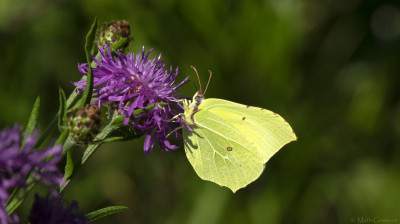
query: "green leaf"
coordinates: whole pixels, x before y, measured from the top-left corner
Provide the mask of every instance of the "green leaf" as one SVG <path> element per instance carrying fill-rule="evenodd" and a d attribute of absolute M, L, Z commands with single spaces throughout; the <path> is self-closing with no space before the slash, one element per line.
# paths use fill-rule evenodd
<path fill-rule="evenodd" d="M 90 55 L 94 55 L 95 43 L 95 37 L 98 25 L 97 17 L 95 17 L 93 24 L 92 24 L 90 29 L 86 36 L 85 48 L 86 58 L 87 61 L 90 65 Z"/>
<path fill-rule="evenodd" d="M 81 103 L 81 105 L 79 106 L 83 107 L 88 104 L 90 104 L 91 99 L 92 95 L 93 87 L 93 81 L 92 68 L 93 67 L 89 66 L 87 76 L 86 86 L 82 96 Z"/>
<path fill-rule="evenodd" d="M 72 174 L 74 169 L 74 164 L 72 158 L 73 150 L 69 150 L 67 153 L 66 163 L 64 176 L 64 180 L 68 180 Z"/>
<path fill-rule="evenodd" d="M 10 198 L 9 203 L 8 203 L 6 208 L 7 212 L 9 215 L 13 213 L 21 204 L 23 202 L 26 191 L 23 189 L 19 188 L 15 189 L 15 190 Z"/>
<path fill-rule="evenodd" d="M 68 137 L 65 141 L 62 152 L 63 155 L 66 155 L 66 162 L 64 175 L 63 179 L 65 180 L 65 183 L 60 186 L 59 191 L 61 193 L 69 183 L 69 180 L 76 170 L 78 170 L 79 166 L 79 163 L 77 163 L 78 166 L 75 166 L 73 162 L 72 156 L 74 152 L 74 150 L 73 146 L 77 145 L 76 144 L 74 140 L 73 141 L 70 135 Z M 68 135 L 69 133 L 69 131 L 68 130 Z"/>
<path fill-rule="evenodd" d="M 124 46 L 125 46 L 125 45 L 129 39 L 130 38 L 123 38 L 117 41 L 117 42 L 112 45 L 111 46 L 112 49 L 115 50 L 116 50 Z"/>
<path fill-rule="evenodd" d="M 128 207 L 122 206 L 112 206 L 108 207 L 86 214 L 89 220 L 89 222 L 92 222 L 101 218 L 114 214 L 124 211 L 128 209 Z"/>
<path fill-rule="evenodd" d="M 26 194 L 34 187 L 34 183 L 33 185 L 32 182 L 34 179 L 34 175 L 30 175 L 27 179 L 26 184 L 27 182 L 28 187 L 24 188 L 15 188 L 13 192 L 10 197 L 6 203 L 6 210 L 8 214 L 12 214 L 21 204 L 25 198 Z"/>
<path fill-rule="evenodd" d="M 118 125 L 122 126 L 125 118 L 125 115 L 117 117 L 112 120 L 111 125 L 118 126 Z"/>
<path fill-rule="evenodd" d="M 69 135 L 69 129 L 67 129 L 63 131 L 60 135 L 55 143 L 55 145 L 64 144 L 64 143 Z"/>
<path fill-rule="evenodd" d="M 87 64 L 88 62 L 88 69 L 86 85 L 81 101 L 81 107 L 83 107 L 87 104 L 90 104 L 93 88 L 93 79 L 90 55 L 94 54 L 95 36 L 97 28 L 97 17 L 96 17 L 86 37 L 85 49 Z"/>
<path fill-rule="evenodd" d="M 47 127 L 43 133 L 36 142 L 34 146 L 32 147 L 35 148 L 39 148 L 44 141 L 56 125 L 57 125 L 58 121 L 58 113 L 53 119 L 49 125 L 48 127 L 47 125 Z"/>
<path fill-rule="evenodd" d="M 75 104 L 78 100 L 77 101 L 78 97 L 77 89 L 76 87 L 72 93 L 71 93 L 66 102 L 66 106 L 68 110 L 69 109 L 73 106 L 75 105 Z"/>
<path fill-rule="evenodd" d="M 64 120 L 66 113 L 66 96 L 64 90 L 61 88 L 59 88 L 59 99 L 60 103 L 58 121 L 59 130 L 62 131 L 64 124 Z"/>
<path fill-rule="evenodd" d="M 125 138 L 121 136 L 117 136 L 119 137 L 110 137 L 98 142 L 95 143 L 101 144 L 113 142 L 120 141 L 124 140 Z"/>
<path fill-rule="evenodd" d="M 69 135 L 68 135 L 63 145 L 62 155 L 65 155 L 72 147 L 76 145 L 76 142 L 71 135 Z M 69 132 L 67 133 L 69 134 Z"/>
<path fill-rule="evenodd" d="M 101 144 L 102 143 L 96 143 L 89 145 L 87 149 L 85 151 L 81 159 L 81 160 L 80 164 L 83 165 L 87 160 L 97 149 Z M 106 126 L 101 133 L 98 134 L 94 140 L 94 141 L 98 141 L 106 138 L 116 129 L 115 126 Z"/>
<path fill-rule="evenodd" d="M 34 105 L 29 118 L 26 128 L 26 135 L 24 135 L 22 143 L 24 143 L 21 145 L 25 145 L 25 143 L 28 137 L 33 134 L 33 133 L 35 129 L 38 117 L 38 113 L 40 105 L 40 97 L 37 97 L 37 98 Z"/>

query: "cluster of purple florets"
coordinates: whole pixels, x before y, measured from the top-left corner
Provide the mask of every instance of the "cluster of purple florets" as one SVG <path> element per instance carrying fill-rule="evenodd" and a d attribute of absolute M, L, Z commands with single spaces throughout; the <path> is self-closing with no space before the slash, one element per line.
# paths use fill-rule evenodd
<path fill-rule="evenodd" d="M 175 79 L 178 74 L 178 69 L 173 70 L 171 65 L 169 70 L 165 69 L 165 64 L 161 59 L 161 53 L 157 58 L 149 59 L 149 55 L 152 49 L 146 53 L 144 47 L 141 54 L 136 54 L 131 53 L 126 55 L 116 51 L 112 52 L 109 45 L 105 45 L 99 49 L 101 60 L 93 59 L 97 65 L 93 70 L 94 85 L 93 92 L 93 97 L 97 99 L 94 103 L 99 105 L 107 103 L 113 103 L 118 106 L 119 111 L 121 115 L 125 115 L 124 125 L 133 125 L 136 129 L 138 134 L 145 134 L 144 150 L 146 155 L 150 153 L 157 139 L 161 150 L 177 149 L 178 147 L 170 143 L 167 138 L 168 134 L 181 124 L 171 122 L 172 117 L 183 111 L 182 107 L 176 102 L 180 96 L 175 91 L 187 81 L 188 77 L 178 84 L 174 85 Z M 137 109 L 143 109 L 155 103 L 168 103 L 164 106 L 157 106 L 147 112 L 140 114 L 132 115 L 133 111 Z M 78 87 L 78 91 L 84 91 L 86 84 L 86 78 L 74 83 Z M 88 63 L 82 63 L 77 67 L 82 74 L 87 75 L 88 69 Z M 176 119 L 180 121 L 180 116 Z"/>
<path fill-rule="evenodd" d="M 57 163 L 61 160 L 62 156 L 61 152 L 62 148 L 61 145 L 50 147 L 45 149 L 39 150 L 33 148 L 38 136 L 38 132 L 35 133 L 27 138 L 26 143 L 22 146 L 21 130 L 17 124 L 13 128 L 0 131 L 0 223 L 3 224 L 19 222 L 17 214 L 9 216 L 6 210 L 6 204 L 12 190 L 16 188 L 24 189 L 30 185 L 39 182 L 46 185 L 61 184 L 63 183 L 62 174 L 58 171 Z M 29 183 L 26 182 L 28 176 L 31 177 Z M 50 209 L 48 206 L 42 209 Z M 30 222 L 33 224 L 39 222 Z"/>
<path fill-rule="evenodd" d="M 161 59 L 161 53 L 157 58 L 149 59 L 149 55 L 152 50 L 145 52 L 144 47 L 141 54 L 129 54 L 125 55 L 116 51 L 112 52 L 109 45 L 105 45 L 99 49 L 102 60 L 93 59 L 97 65 L 93 70 L 94 85 L 93 92 L 94 104 L 98 104 L 99 108 L 103 104 L 110 105 L 114 108 L 118 108 L 119 113 L 125 116 L 124 124 L 133 126 L 136 134 L 145 134 L 144 149 L 146 156 L 150 153 L 157 140 L 161 150 L 175 149 L 179 147 L 171 144 L 166 137 L 175 130 L 179 129 L 180 125 L 185 125 L 181 117 L 176 115 L 183 112 L 182 106 L 177 102 L 181 97 L 175 91 L 187 81 L 188 77 L 178 84 L 173 85 L 178 74 L 178 69 L 173 70 L 172 66 L 167 70 L 164 63 Z M 6 208 L 11 192 L 17 188 L 25 189 L 32 184 L 40 182 L 48 186 L 64 184 L 62 176 L 57 167 L 57 163 L 62 159 L 62 145 L 55 146 L 40 150 L 34 149 L 34 145 L 38 137 L 38 131 L 26 138 L 26 142 L 22 142 L 20 126 L 16 125 L 10 129 L 5 129 L 0 132 L 0 224 L 19 223 L 18 215 L 8 215 Z M 76 201 L 69 204 L 64 201 L 58 196 L 40 197 L 36 195 L 29 219 L 30 224 L 45 223 L 72 223 L 81 224 L 88 223 L 87 218 L 77 212 L 78 207 Z M 86 78 L 74 83 L 79 91 L 84 91 L 86 84 Z M 80 72 L 86 76 L 88 72 L 88 63 L 83 63 L 78 66 Z M 163 103 L 149 109 L 147 107 L 157 103 Z M 139 109 L 147 109 L 140 113 L 133 113 Z M 174 136 L 178 138 L 177 131 Z M 29 179 L 29 184 L 25 181 Z"/>
<path fill-rule="evenodd" d="M 78 203 L 75 201 L 68 202 L 62 199 L 61 197 L 48 195 L 44 197 L 41 197 L 35 194 L 35 199 L 29 218 L 29 222 L 32 224 L 45 224 L 49 223 L 66 224 L 89 224 L 87 217 L 83 215 L 78 212 Z"/>

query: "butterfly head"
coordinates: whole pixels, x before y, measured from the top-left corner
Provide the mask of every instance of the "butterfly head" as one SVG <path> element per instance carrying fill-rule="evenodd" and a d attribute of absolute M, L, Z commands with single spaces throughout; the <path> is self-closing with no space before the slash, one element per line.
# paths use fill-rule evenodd
<path fill-rule="evenodd" d="M 210 75 L 208 81 L 207 85 L 204 91 L 204 93 L 202 90 L 200 78 L 196 69 L 194 66 L 191 66 L 191 67 L 195 72 L 198 79 L 198 81 L 200 86 L 200 90 L 196 92 L 196 93 L 193 98 L 193 102 L 195 102 L 199 104 L 203 102 L 204 100 L 204 96 L 205 94 L 209 84 L 212 76 L 212 72 L 209 70 Z"/>
<path fill-rule="evenodd" d="M 205 100 L 203 92 L 202 94 L 201 91 L 197 91 L 193 98 L 193 103 L 194 101 L 197 106 L 199 105 Z"/>

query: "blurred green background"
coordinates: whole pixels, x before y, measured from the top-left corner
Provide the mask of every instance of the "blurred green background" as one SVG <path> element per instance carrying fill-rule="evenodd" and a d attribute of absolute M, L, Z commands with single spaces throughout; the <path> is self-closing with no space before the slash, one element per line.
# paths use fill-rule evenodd
<path fill-rule="evenodd" d="M 76 64 L 84 61 L 84 37 L 96 15 L 102 21 L 125 19 L 130 23 L 134 40 L 129 47 L 132 52 L 139 52 L 143 45 L 155 49 L 154 57 L 161 51 L 168 65 L 179 66 L 178 82 L 188 75 L 195 79 L 194 73 L 189 66 L 194 65 L 199 71 L 204 83 L 208 77 L 207 69 L 212 70 L 214 75 L 206 97 L 214 97 L 266 108 L 280 114 L 291 124 L 299 139 L 283 148 L 267 164 L 265 171 L 257 181 L 234 194 L 226 188 L 199 179 L 185 157 L 183 149 L 165 152 L 156 149 L 146 158 L 143 152 L 143 138 L 134 141 L 108 144 L 99 149 L 66 189 L 65 199 L 78 201 L 83 213 L 113 205 L 129 206 L 129 210 L 96 222 L 100 223 L 351 223 L 353 217 L 356 223 L 362 217 L 395 219 L 400 222 L 400 77 L 400 1 L 350 0 L 346 1 L 324 0 L 263 0 L 232 1 L 152 0 L 148 1 L 110 0 L 52 1 L 0 0 L 0 106 L 0 127 L 11 126 L 16 122 L 25 124 L 36 97 L 41 96 L 39 126 L 44 129 L 58 109 L 58 87 L 62 87 L 68 94 L 74 89 L 70 82 L 81 79 Z M 181 89 L 190 98 L 196 90 L 190 82 Z M 30 200 L 18 211 L 23 217 L 29 211 Z"/>

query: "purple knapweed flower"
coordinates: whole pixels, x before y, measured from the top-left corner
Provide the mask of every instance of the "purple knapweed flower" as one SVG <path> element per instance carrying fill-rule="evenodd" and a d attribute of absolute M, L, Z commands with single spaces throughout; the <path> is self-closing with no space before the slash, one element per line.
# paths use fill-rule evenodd
<path fill-rule="evenodd" d="M 26 183 L 26 178 L 29 174 L 33 175 L 33 182 L 37 182 L 39 181 L 45 184 L 49 184 L 54 183 L 59 184 L 63 183 L 62 176 L 56 165 L 60 160 L 62 156 L 61 154 L 62 146 L 56 146 L 41 150 L 34 150 L 32 148 L 38 136 L 37 130 L 33 135 L 28 137 L 25 145 L 21 149 L 21 139 L 20 128 L 18 125 L 14 125 L 14 127 L 10 129 L 5 129 L 0 132 L 0 223 L 4 224 L 17 222 L 17 218 L 14 214 L 11 218 L 6 211 L 6 202 L 10 195 L 11 190 L 16 187 L 25 187 L 30 183 Z"/>
<path fill-rule="evenodd" d="M 78 204 L 75 200 L 69 203 L 61 198 L 60 196 L 53 197 L 48 195 L 45 197 L 41 197 L 36 194 L 35 196 L 35 200 L 32 207 L 29 218 L 29 222 L 32 224 L 48 224 L 52 223 L 57 224 L 89 224 L 88 218 L 80 213 L 79 214 L 79 209 Z"/>
<path fill-rule="evenodd" d="M 149 55 L 152 49 L 146 53 L 144 47 L 141 54 L 129 54 L 125 55 L 119 52 L 113 52 L 114 55 L 106 52 L 111 52 L 110 45 L 104 45 L 99 49 L 101 56 L 101 61 L 94 59 L 97 67 L 92 69 L 94 78 L 93 97 L 98 99 L 94 102 L 98 105 L 111 102 L 119 105 L 119 112 L 125 116 L 124 125 L 130 123 L 138 130 L 138 134 L 145 134 L 144 150 L 146 155 L 150 153 L 157 139 L 161 150 L 176 149 L 179 147 L 171 144 L 166 138 L 170 131 L 178 127 L 183 122 L 180 117 L 176 119 L 180 122 L 173 122 L 169 121 L 177 114 L 183 112 L 182 107 L 176 102 L 180 95 L 175 91 L 188 80 L 187 76 L 179 85 L 173 85 L 178 73 L 178 68 L 174 72 L 171 66 L 169 71 L 165 69 L 165 64 L 161 59 L 161 53 L 157 58 L 149 59 Z M 137 115 L 132 115 L 132 112 L 137 109 L 143 109 L 152 104 L 163 102 L 169 104 L 163 107 L 157 106 L 145 113 Z M 88 63 L 82 63 L 77 67 L 82 74 L 87 75 L 88 69 Z M 86 78 L 73 84 L 79 87 L 77 91 L 83 91 L 86 84 Z M 174 136 L 177 137 L 176 131 Z"/>

